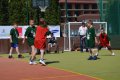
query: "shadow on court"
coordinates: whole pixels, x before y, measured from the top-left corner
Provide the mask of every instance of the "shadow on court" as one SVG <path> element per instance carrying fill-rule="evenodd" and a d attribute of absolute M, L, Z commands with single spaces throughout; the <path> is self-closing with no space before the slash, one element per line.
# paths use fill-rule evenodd
<path fill-rule="evenodd" d="M 60 61 L 50 61 L 46 62 L 47 66 L 49 64 L 60 63 Z"/>

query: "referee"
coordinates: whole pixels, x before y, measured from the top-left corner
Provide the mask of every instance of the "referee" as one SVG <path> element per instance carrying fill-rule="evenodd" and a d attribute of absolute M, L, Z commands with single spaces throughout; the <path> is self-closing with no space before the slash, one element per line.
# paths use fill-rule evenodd
<path fill-rule="evenodd" d="M 80 51 L 83 52 L 83 49 L 86 48 L 86 52 L 88 52 L 88 50 L 86 46 L 86 37 L 87 27 L 86 27 L 84 22 L 83 21 L 81 26 L 80 26 L 78 31 L 80 36 Z"/>

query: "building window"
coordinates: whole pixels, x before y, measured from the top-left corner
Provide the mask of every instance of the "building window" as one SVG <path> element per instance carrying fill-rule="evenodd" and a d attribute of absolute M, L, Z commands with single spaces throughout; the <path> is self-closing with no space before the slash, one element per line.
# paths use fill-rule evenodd
<path fill-rule="evenodd" d="M 107 8 L 107 4 L 105 3 L 103 3 L 103 9 L 106 9 Z"/>
<path fill-rule="evenodd" d="M 64 23 L 65 22 L 65 18 L 61 18 L 61 23 Z"/>
<path fill-rule="evenodd" d="M 84 11 L 84 14 L 90 14 L 90 12 L 88 11 Z"/>
<path fill-rule="evenodd" d="M 72 22 L 72 18 L 68 18 L 68 21 L 71 22 Z"/>
<path fill-rule="evenodd" d="M 68 9 L 72 9 L 72 4 L 70 3 L 68 3 L 67 6 Z"/>
<path fill-rule="evenodd" d="M 98 9 L 98 8 L 97 4 L 92 4 L 92 9 Z"/>
<path fill-rule="evenodd" d="M 69 11 L 68 14 L 68 16 L 73 16 L 71 11 Z"/>
<path fill-rule="evenodd" d="M 99 14 L 99 11 L 93 11 L 90 13 L 95 14 Z"/>
<path fill-rule="evenodd" d="M 80 4 L 75 4 L 75 9 L 80 9 L 81 8 Z"/>
<path fill-rule="evenodd" d="M 65 12 L 63 11 L 61 11 L 61 16 L 65 16 Z"/>
<path fill-rule="evenodd" d="M 79 11 L 75 11 L 76 16 L 79 16 L 80 15 Z"/>
<path fill-rule="evenodd" d="M 84 4 L 84 9 L 89 9 L 89 4 Z"/>

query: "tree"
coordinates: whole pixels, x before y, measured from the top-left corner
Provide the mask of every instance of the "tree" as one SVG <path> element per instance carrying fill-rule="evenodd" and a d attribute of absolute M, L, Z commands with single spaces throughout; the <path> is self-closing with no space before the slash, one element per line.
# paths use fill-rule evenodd
<path fill-rule="evenodd" d="M 0 25 L 8 25 L 8 20 L 9 16 L 8 9 L 8 0 L 0 0 Z"/>
<path fill-rule="evenodd" d="M 13 24 L 12 23 L 14 22 L 18 22 L 20 24 L 24 24 L 27 22 L 25 21 L 26 15 L 26 6 L 25 1 L 27 0 L 11 0 L 9 3 L 9 23 Z"/>
<path fill-rule="evenodd" d="M 9 23 L 13 23 L 14 21 L 19 23 L 21 25 L 27 25 L 29 21 L 29 19 L 32 19 L 30 18 L 37 20 L 35 19 L 36 15 L 36 10 L 32 8 L 31 3 L 32 3 L 31 0 L 10 0 L 9 5 Z"/>
<path fill-rule="evenodd" d="M 50 4 L 48 8 L 46 10 L 45 15 L 45 19 L 49 25 L 58 25 L 60 22 L 60 10 L 58 5 L 59 5 L 58 1 L 60 0 L 50 0 Z"/>

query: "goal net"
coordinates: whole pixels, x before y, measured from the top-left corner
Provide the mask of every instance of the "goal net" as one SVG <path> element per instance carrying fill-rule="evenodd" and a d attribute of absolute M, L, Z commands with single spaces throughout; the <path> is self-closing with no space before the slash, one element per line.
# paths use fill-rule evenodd
<path fill-rule="evenodd" d="M 64 51 L 70 51 L 75 50 L 80 48 L 80 40 L 79 31 L 78 33 L 79 28 L 82 24 L 82 22 L 68 22 L 68 23 L 64 25 Z M 95 28 L 96 35 L 99 36 L 100 32 L 100 28 L 103 27 L 104 28 L 106 33 L 107 33 L 107 22 L 93 22 L 93 25 Z"/>

